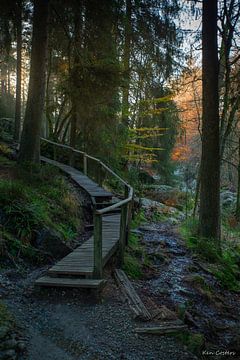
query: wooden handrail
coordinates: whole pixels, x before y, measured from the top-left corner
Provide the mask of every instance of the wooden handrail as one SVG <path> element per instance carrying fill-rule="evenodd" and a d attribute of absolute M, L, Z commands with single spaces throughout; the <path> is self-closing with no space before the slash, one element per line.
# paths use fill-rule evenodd
<path fill-rule="evenodd" d="M 133 197 L 133 188 L 125 181 L 111 169 L 99 159 L 87 154 L 87 153 L 81 151 L 73 148 L 67 145 L 57 143 L 47 139 L 43 138 L 41 138 L 41 140 L 52 145 L 64 148 L 73 152 L 74 153 L 79 153 L 83 155 L 87 158 L 93 160 L 97 163 L 101 165 L 104 169 L 119 181 L 123 185 L 127 187 L 129 191 L 128 198 L 125 199 L 115 204 L 100 210 L 98 210 L 98 214 L 103 214 L 113 210 L 131 201 Z"/>
<path fill-rule="evenodd" d="M 128 235 L 130 218 L 131 218 L 131 210 L 134 192 L 132 187 L 111 169 L 101 161 L 101 160 L 89 155 L 82 151 L 75 149 L 70 146 L 54 142 L 45 138 L 40 138 L 41 141 L 53 146 L 53 157 L 55 161 L 57 157 L 56 148 L 58 147 L 69 151 L 69 164 L 74 167 L 74 154 L 79 154 L 83 155 L 83 170 L 85 175 L 88 175 L 88 159 L 95 161 L 98 165 L 97 174 L 97 178 L 100 186 L 102 186 L 101 182 L 101 170 L 103 169 L 120 182 L 124 186 L 125 192 L 124 199 L 114 204 L 99 210 L 95 210 L 94 215 L 94 276 L 98 278 L 103 276 L 102 275 L 102 216 L 115 210 L 121 208 L 120 232 L 119 243 L 119 251 L 120 265 L 123 261 L 124 250 Z"/>
<path fill-rule="evenodd" d="M 133 197 L 133 191 L 132 193 L 128 198 L 121 200 L 121 201 L 110 206 L 99 210 L 96 210 L 96 214 L 101 215 L 103 215 L 116 209 L 122 207 L 122 206 L 127 204 L 132 201 Z"/>
<path fill-rule="evenodd" d="M 66 145 L 60 144 L 44 138 L 41 138 L 41 141 L 51 144 L 53 146 L 54 158 L 55 160 L 56 156 L 56 147 L 64 148 L 69 151 L 69 163 L 74 165 L 74 153 L 83 155 L 83 171 L 86 176 L 88 176 L 88 159 L 93 160 L 98 166 L 94 177 L 97 177 L 97 181 L 101 187 L 102 186 L 101 175 L 101 170 L 103 169 L 120 182 L 124 187 L 124 194 L 125 198 L 112 205 L 111 205 L 99 210 L 95 209 L 93 216 L 94 224 L 94 277 L 98 278 L 102 278 L 102 272 L 103 268 L 102 263 L 102 216 L 108 213 L 110 213 L 117 209 L 121 209 L 120 227 L 119 248 L 119 260 L 120 266 L 123 262 L 124 256 L 124 251 L 128 236 L 129 228 L 129 224 L 131 216 L 131 211 L 134 192 L 132 187 L 111 169 L 100 160 L 83 152 Z"/>

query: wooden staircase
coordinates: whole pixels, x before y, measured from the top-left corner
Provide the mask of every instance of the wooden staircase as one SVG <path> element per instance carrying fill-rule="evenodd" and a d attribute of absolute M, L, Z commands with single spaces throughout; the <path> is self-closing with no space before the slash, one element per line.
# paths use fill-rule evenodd
<path fill-rule="evenodd" d="M 103 268 L 116 251 L 119 250 L 120 259 L 123 259 L 123 253 L 126 240 L 129 215 L 131 211 L 130 205 L 132 200 L 133 195 L 132 188 L 108 168 L 98 160 L 85 154 L 66 146 L 54 143 L 45 139 L 41 140 L 52 146 L 69 151 L 69 163 L 73 163 L 73 155 L 75 151 L 77 155 L 83 154 L 83 167 L 84 173 L 70 165 L 58 161 L 56 155 L 54 160 L 47 157 L 41 157 L 42 161 L 57 167 L 66 174 L 74 181 L 76 185 L 84 189 L 91 197 L 94 209 L 94 235 L 88 240 L 54 265 L 48 270 L 47 274 L 36 280 L 35 285 L 49 287 L 61 287 L 84 288 L 101 289 L 106 281 L 102 278 L 103 274 Z M 99 165 L 113 175 L 124 184 L 125 199 L 121 200 L 116 198 L 112 201 L 114 195 L 110 191 L 106 190 L 101 186 L 103 181 L 98 175 L 103 173 L 99 171 Z M 85 158 L 88 157 L 97 162 L 98 166 L 97 178 L 99 183 L 89 178 L 87 169 L 90 167 Z"/>

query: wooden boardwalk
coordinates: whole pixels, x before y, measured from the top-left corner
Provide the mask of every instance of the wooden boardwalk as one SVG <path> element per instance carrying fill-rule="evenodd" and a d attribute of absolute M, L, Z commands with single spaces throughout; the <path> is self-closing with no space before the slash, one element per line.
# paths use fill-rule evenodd
<path fill-rule="evenodd" d="M 94 237 L 92 236 L 91 238 L 78 247 L 48 270 L 48 274 L 35 281 L 37 285 L 44 286 L 75 287 L 94 288 L 99 288 L 104 283 L 104 279 L 95 279 L 94 268 Z M 121 213 L 117 212 L 107 214 L 102 217 L 102 265 L 104 266 L 116 251 L 117 250 L 120 236 L 120 227 Z M 98 199 L 98 204 L 101 205 L 100 199 L 106 202 L 106 198 L 110 201 L 112 198 L 113 194 L 105 190 L 93 181 L 79 171 L 72 167 L 44 157 L 40 157 L 42 161 L 57 167 L 70 176 L 70 177 L 76 184 L 84 189 L 90 195 L 92 199 Z"/>
<path fill-rule="evenodd" d="M 85 243 L 78 247 L 71 253 L 61 260 L 49 270 L 49 274 L 66 275 L 82 275 L 92 277 L 93 275 L 94 266 L 93 241 L 93 237 L 89 238 Z M 102 254 L 102 258 L 103 264 L 104 266 L 117 249 L 119 237 L 120 229 L 120 214 L 115 214 L 115 215 L 103 217 L 103 231 Z"/>
<path fill-rule="evenodd" d="M 79 186 L 83 188 L 91 197 L 98 198 L 112 198 L 113 194 L 105 190 L 80 171 L 68 165 L 66 165 L 57 161 L 41 156 L 41 161 L 52 165 L 57 167 L 65 173 L 69 175 L 72 180 Z"/>

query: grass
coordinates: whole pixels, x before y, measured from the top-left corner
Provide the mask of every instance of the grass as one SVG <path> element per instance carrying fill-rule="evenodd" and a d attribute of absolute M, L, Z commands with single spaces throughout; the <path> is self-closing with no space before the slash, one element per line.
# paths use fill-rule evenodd
<path fill-rule="evenodd" d="M 143 273 L 141 264 L 138 258 L 127 252 L 124 257 L 124 262 L 123 269 L 127 274 L 129 276 L 134 279 L 138 279 L 142 277 Z"/>
<path fill-rule="evenodd" d="M 14 162 L 1 155 L 0 158 L 0 167 L 7 170 L 11 167 L 14 171 L 14 176 L 0 179 L 0 209 L 1 207 L 0 220 L 1 225 L 0 232 L 0 255 L 4 256 L 4 252 L 10 254 L 14 257 L 20 255 L 28 257 L 32 259 L 38 254 L 35 250 L 33 245 L 38 232 L 45 228 L 50 228 L 58 232 L 65 241 L 73 239 L 81 227 L 81 221 L 82 215 L 78 200 L 76 198 L 69 184 L 56 168 L 48 165 L 44 165 L 34 169 L 30 173 L 28 168 L 23 169 L 18 167 Z"/>
<path fill-rule="evenodd" d="M 139 279 L 143 277 L 144 267 L 150 265 L 150 260 L 145 251 L 143 244 L 141 244 L 141 238 L 136 234 L 130 232 L 129 237 L 128 247 L 124 257 L 124 263 L 123 268 L 127 275 L 134 279 Z M 140 210 L 135 216 L 131 224 L 131 229 L 137 229 L 141 224 L 146 222 L 147 220 L 144 214 L 144 211 Z"/>
<path fill-rule="evenodd" d="M 140 243 L 140 240 L 138 236 L 134 234 L 130 233 L 129 238 L 129 240 L 127 252 L 125 252 L 123 269 L 127 274 L 129 276 L 134 279 L 138 279 L 142 277 L 143 273 L 141 260 L 144 250 L 143 252 L 143 247 Z"/>
<path fill-rule="evenodd" d="M 187 247 L 193 251 L 199 258 L 205 261 L 209 264 L 209 270 L 219 281 L 223 288 L 234 291 L 240 291 L 240 281 L 239 283 L 240 275 L 239 267 L 240 261 L 240 246 L 233 246 L 233 244 L 223 239 L 222 244 L 222 249 L 221 254 L 215 244 L 215 242 L 208 239 L 203 239 L 198 236 L 198 220 L 190 218 L 180 225 L 180 232 L 182 236 L 185 240 Z"/>
<path fill-rule="evenodd" d="M 182 344 L 186 346 L 189 351 L 197 355 L 200 355 L 204 345 L 205 341 L 204 337 L 202 334 L 198 333 L 193 333 L 187 330 L 180 332 L 179 334 L 179 332 L 175 334 L 171 335 L 173 336 L 179 340 Z"/>

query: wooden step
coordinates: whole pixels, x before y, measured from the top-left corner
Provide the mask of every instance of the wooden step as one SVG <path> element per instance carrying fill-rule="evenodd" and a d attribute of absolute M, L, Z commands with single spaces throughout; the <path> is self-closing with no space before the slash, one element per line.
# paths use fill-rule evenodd
<path fill-rule="evenodd" d="M 51 275 L 59 275 L 78 276 L 92 276 L 93 272 L 93 268 L 85 268 L 81 267 L 80 269 L 77 265 L 76 267 L 70 264 L 69 267 L 67 264 L 66 266 L 56 265 L 48 270 L 48 273 Z"/>
<path fill-rule="evenodd" d="M 44 276 L 36 280 L 35 284 L 40 286 L 53 287 L 61 287 L 82 288 L 87 288 L 98 289 L 103 286 L 106 282 L 104 279 L 86 279 L 74 278 L 52 277 L 48 276 Z"/>

